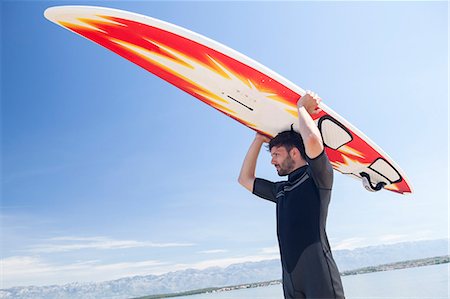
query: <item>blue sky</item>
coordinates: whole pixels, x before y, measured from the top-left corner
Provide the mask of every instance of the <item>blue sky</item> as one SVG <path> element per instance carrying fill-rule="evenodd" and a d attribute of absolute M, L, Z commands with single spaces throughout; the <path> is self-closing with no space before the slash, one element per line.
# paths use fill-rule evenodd
<path fill-rule="evenodd" d="M 269 259 L 278 257 L 275 226 L 275 206 L 251 195 L 236 182 L 241 162 L 254 135 L 252 131 L 111 52 L 46 20 L 42 14 L 47 7 L 68 4 L 98 5 L 136 12 L 179 25 L 218 41 L 262 63 L 303 88 L 316 91 L 328 105 L 362 131 L 387 152 L 407 172 L 416 192 L 407 197 L 388 192 L 368 193 L 358 181 L 336 173 L 327 229 L 332 248 L 337 249 L 424 239 L 448 238 L 448 3 L 444 2 L 175 2 L 2 1 L 1 6 L 1 61 L 2 169 L 1 232 L 3 275 L 2 287 L 55 284 L 77 281 L 100 281 L 131 275 L 158 274 L 179 269 L 226 265 L 237 262 Z M 266 151 L 260 155 L 257 175 L 279 181 Z"/>

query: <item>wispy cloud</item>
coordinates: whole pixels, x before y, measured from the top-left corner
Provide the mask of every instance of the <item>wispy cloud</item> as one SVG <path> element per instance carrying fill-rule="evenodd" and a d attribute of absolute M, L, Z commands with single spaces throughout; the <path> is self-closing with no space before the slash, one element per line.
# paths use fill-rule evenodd
<path fill-rule="evenodd" d="M 45 243 L 30 246 L 24 251 L 35 254 L 40 253 L 51 253 L 64 252 L 89 249 L 94 250 L 107 250 L 120 249 L 143 248 L 155 248 L 178 247 L 184 247 L 193 246 L 196 244 L 188 243 L 158 243 L 145 241 L 127 240 L 117 240 L 106 237 L 80 237 L 67 236 L 63 237 L 58 237 L 45 240 Z"/>
<path fill-rule="evenodd" d="M 278 254 L 279 256 L 279 247 L 277 246 L 273 246 L 271 247 L 266 247 L 261 249 L 261 253 L 266 254 Z"/>
<path fill-rule="evenodd" d="M 407 240 L 410 238 L 408 235 L 404 234 L 387 234 L 389 235 L 384 235 L 379 237 L 379 240 L 385 243 L 399 242 Z"/>
<path fill-rule="evenodd" d="M 342 240 L 338 242 L 333 246 L 332 245 L 332 249 L 337 250 L 352 249 L 360 247 L 366 246 L 368 243 L 366 238 L 356 237 L 354 238 L 350 238 Z"/>
<path fill-rule="evenodd" d="M 201 270 L 212 267 L 226 267 L 233 264 L 249 262 L 255 262 L 272 259 L 279 258 L 279 254 L 261 254 L 257 255 L 235 256 L 224 258 L 203 260 L 190 263 L 181 263 L 165 262 L 157 260 L 130 261 L 110 263 L 105 263 L 100 260 L 90 260 L 64 264 L 55 263 L 39 256 L 16 256 L 10 257 L 0 260 L 3 267 L 3 280 L 0 288 L 8 288 L 13 286 L 28 285 L 38 285 L 61 284 L 73 282 L 103 281 L 138 275 L 158 275 L 173 271 L 192 269 L 196 269 Z"/>
<path fill-rule="evenodd" d="M 78 281 L 96 281 L 117 279 L 123 277 L 135 275 L 144 275 L 160 271 L 166 267 L 167 263 L 155 260 L 146 260 L 142 261 L 113 263 L 105 264 L 98 260 L 84 261 L 66 264 L 59 264 L 51 263 L 40 257 L 36 256 L 14 256 L 0 260 L 3 269 L 2 274 L 3 278 L 1 288 L 5 288 L 22 285 L 37 285 L 60 284 L 68 283 Z"/>
<path fill-rule="evenodd" d="M 384 243 L 385 244 L 389 244 L 403 242 L 418 241 L 434 239 L 436 238 L 433 235 L 433 231 L 429 230 L 419 230 L 408 234 L 388 234 L 380 236 L 379 237 L 380 242 Z"/>
<path fill-rule="evenodd" d="M 349 250 L 362 247 L 373 246 L 387 244 L 393 244 L 402 242 L 406 242 L 426 240 L 433 239 L 432 231 L 422 230 L 424 231 L 419 231 L 409 234 L 388 234 L 376 236 L 362 237 L 357 237 L 349 238 L 338 241 L 333 240 L 332 245 L 332 250 L 340 250 L 349 249 Z"/>
<path fill-rule="evenodd" d="M 171 271 L 188 269 L 189 268 L 202 270 L 207 268 L 214 267 L 226 267 L 234 264 L 250 262 L 256 262 L 273 259 L 279 258 L 278 254 L 273 255 L 267 254 L 263 254 L 261 255 L 255 255 L 239 256 L 217 259 L 213 259 L 201 261 L 193 263 L 185 264 L 178 264 L 171 266 Z"/>
<path fill-rule="evenodd" d="M 199 253 L 204 254 L 209 254 L 224 253 L 228 252 L 228 250 L 224 249 L 215 249 L 211 250 L 207 250 L 197 252 Z"/>
<path fill-rule="evenodd" d="M 43 240 L 41 244 L 26 249 L 27 254 L 20 256 L 14 256 L 5 258 L 0 261 L 3 268 L 3 279 L 1 288 L 23 285 L 39 285 L 62 284 L 73 282 L 103 281 L 138 275 L 158 275 L 173 271 L 183 270 L 191 268 L 200 270 L 212 267 L 226 267 L 235 263 L 254 262 L 279 258 L 277 247 L 256 250 L 254 255 L 248 255 L 230 254 L 228 250 L 220 248 L 200 251 L 197 253 L 207 254 L 220 254 L 221 258 L 207 259 L 181 263 L 168 260 L 161 261 L 153 259 L 133 260 L 129 257 L 122 258 L 118 260 L 107 262 L 97 255 L 93 258 L 74 262 L 61 259 L 54 260 L 54 257 L 58 257 L 58 253 L 77 250 L 90 249 L 106 250 L 145 247 L 167 247 L 194 246 L 190 243 L 159 243 L 130 240 L 120 240 L 99 236 L 88 237 L 70 236 L 62 236 Z"/>

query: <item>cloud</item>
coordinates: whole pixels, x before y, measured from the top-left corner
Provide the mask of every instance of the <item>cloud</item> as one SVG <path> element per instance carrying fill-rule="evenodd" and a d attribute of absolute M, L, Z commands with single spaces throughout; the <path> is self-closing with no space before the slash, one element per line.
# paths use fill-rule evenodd
<path fill-rule="evenodd" d="M 179 247 L 184 247 L 193 246 L 196 244 L 188 243 L 157 243 L 145 241 L 125 240 L 117 240 L 106 237 L 77 237 L 67 236 L 65 237 L 59 237 L 47 239 L 46 242 L 47 243 L 29 246 L 25 251 L 31 253 L 37 254 L 38 253 L 54 253 L 88 249 L 101 250 L 125 249 L 138 248 L 156 248 Z"/>
<path fill-rule="evenodd" d="M 185 264 L 177 264 L 170 267 L 172 271 L 182 270 L 191 268 L 192 269 L 196 269 L 201 270 L 212 267 L 221 267 L 223 268 L 234 264 L 250 262 L 257 262 L 267 260 L 275 259 L 280 258 L 278 254 L 271 255 L 269 254 L 263 254 L 261 255 L 254 255 L 231 257 L 227 258 L 206 260 L 193 263 Z"/>
<path fill-rule="evenodd" d="M 2 283 L 1 288 L 5 288 L 22 285 L 38 285 L 63 284 L 78 281 L 97 281 L 117 279 L 128 276 L 139 275 L 145 275 L 150 273 L 159 272 L 167 266 L 167 263 L 155 260 L 145 260 L 141 261 L 113 263 L 105 264 L 98 260 L 85 261 L 66 264 L 58 264 L 50 263 L 38 256 L 14 256 L 0 260 L 2 267 Z"/>
<path fill-rule="evenodd" d="M 338 242 L 332 246 L 333 251 L 334 250 L 337 250 L 352 249 L 365 246 L 369 243 L 366 242 L 369 241 L 365 238 L 357 237 L 353 237 L 355 238 L 349 238 Z"/>
<path fill-rule="evenodd" d="M 278 254 L 279 256 L 279 246 L 277 245 L 275 246 L 262 248 L 261 251 L 261 253 L 266 254 Z"/>
<path fill-rule="evenodd" d="M 422 230 L 420 231 L 415 231 L 414 233 L 406 234 L 389 234 L 380 236 L 379 239 L 382 243 L 387 244 L 397 243 L 402 242 L 425 240 L 433 239 L 433 232 L 428 230 Z"/>
<path fill-rule="evenodd" d="M 42 240 L 35 245 L 31 245 L 19 251 L 26 254 L 7 257 L 1 260 L 2 270 L 2 288 L 21 285 L 38 285 L 61 284 L 77 281 L 81 282 L 110 280 L 128 276 L 164 273 L 168 271 L 167 266 L 171 263 L 158 261 L 151 258 L 147 260 L 133 261 L 131 256 L 110 262 L 106 262 L 99 259 L 97 254 L 88 260 L 79 261 L 67 260 L 63 253 L 72 252 L 76 255 L 86 256 L 86 254 L 92 257 L 93 250 L 104 254 L 104 250 L 127 250 L 137 248 L 164 248 L 193 246 L 196 244 L 174 242 L 162 243 L 132 240 L 120 240 L 102 236 L 83 237 L 77 236 L 61 236 Z"/>
<path fill-rule="evenodd" d="M 384 242 L 382 243 L 400 242 L 408 239 L 408 235 L 402 234 L 387 234 L 389 235 L 384 235 L 379 237 L 380 241 Z"/>
<path fill-rule="evenodd" d="M 212 267 L 226 267 L 236 263 L 255 262 L 279 258 L 278 254 L 273 255 L 269 254 L 239 256 L 217 259 L 212 259 L 189 263 L 178 264 L 154 260 L 131 261 L 112 263 L 103 263 L 99 260 L 91 260 L 65 264 L 52 263 L 38 256 L 14 256 L 0 260 L 3 267 L 3 280 L 0 288 L 8 288 L 14 286 L 64 284 L 74 282 L 95 282 L 111 280 L 132 276 L 141 275 L 159 275 L 169 272 L 190 269 L 196 269 L 201 270 Z"/>
<path fill-rule="evenodd" d="M 255 262 L 279 258 L 278 248 L 276 246 L 255 251 L 255 255 L 232 255 L 225 249 L 215 249 L 199 251 L 198 253 L 206 254 L 225 254 L 225 257 L 213 259 L 204 259 L 191 261 L 186 260 L 181 263 L 168 260 L 163 261 L 145 257 L 141 260 L 134 260 L 128 255 L 117 260 L 107 262 L 97 255 L 82 261 L 65 260 L 63 253 L 80 250 L 117 250 L 134 248 L 151 247 L 165 248 L 170 247 L 194 246 L 190 243 L 159 243 L 130 240 L 119 240 L 101 236 L 84 237 L 76 236 L 60 236 L 62 237 L 49 238 L 42 241 L 37 245 L 30 246 L 24 250 L 25 255 L 8 257 L 0 261 L 3 267 L 3 277 L 2 288 L 23 285 L 39 285 L 62 284 L 74 282 L 83 282 L 112 280 L 129 276 L 144 275 L 158 275 L 173 271 L 183 270 L 191 268 L 200 270 L 212 267 L 226 267 L 233 264 L 249 262 Z M 80 254 L 75 251 L 75 255 Z"/>
<path fill-rule="evenodd" d="M 376 236 L 368 237 L 358 237 L 348 238 L 343 240 L 337 241 L 333 240 L 332 245 L 332 250 L 342 250 L 346 249 L 350 250 L 363 247 L 380 245 L 393 244 L 403 242 L 407 242 L 433 239 L 432 231 L 422 230 L 424 231 L 418 231 L 411 234 L 388 234 Z"/>
<path fill-rule="evenodd" d="M 40 271 L 44 272 L 48 269 L 46 264 L 42 263 L 38 257 L 28 256 L 15 256 L 7 258 L 1 260 L 1 264 L 3 269 L 3 273 L 4 273 L 6 277 L 12 276 L 18 274 L 22 274 L 37 273 Z"/>
<path fill-rule="evenodd" d="M 213 250 L 208 250 L 200 251 L 197 253 L 206 254 L 210 254 L 221 253 L 225 253 L 229 251 L 225 249 L 215 249 Z"/>

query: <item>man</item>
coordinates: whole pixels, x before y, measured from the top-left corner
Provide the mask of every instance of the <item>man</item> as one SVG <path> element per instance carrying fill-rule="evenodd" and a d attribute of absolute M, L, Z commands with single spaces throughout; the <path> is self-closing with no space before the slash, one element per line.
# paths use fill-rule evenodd
<path fill-rule="evenodd" d="M 328 207 L 330 200 L 333 178 L 333 170 L 325 152 L 321 135 L 310 114 L 314 114 L 320 111 L 318 107 L 321 100 L 317 95 L 310 91 L 297 102 L 298 109 L 300 134 L 292 130 L 282 132 L 271 140 L 258 133 L 250 147 L 243 163 L 239 178 L 239 183 L 259 197 L 275 202 L 277 207 L 277 232 L 282 264 L 283 289 L 285 298 L 344 298 L 343 290 L 339 272 L 332 256 L 325 230 Z M 276 183 L 255 177 L 256 162 L 263 142 L 269 142 L 269 149 L 272 157 L 272 163 L 280 176 L 288 176 L 288 180 Z"/>

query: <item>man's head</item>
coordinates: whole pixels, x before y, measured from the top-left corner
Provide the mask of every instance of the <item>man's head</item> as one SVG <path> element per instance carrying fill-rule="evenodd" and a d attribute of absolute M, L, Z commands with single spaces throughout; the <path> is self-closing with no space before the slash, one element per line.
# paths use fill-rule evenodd
<path fill-rule="evenodd" d="M 276 168 L 279 175 L 283 176 L 287 175 L 299 167 L 306 164 L 306 156 L 303 141 L 300 134 L 292 130 L 288 131 L 284 131 L 280 133 L 269 141 L 269 150 L 271 154 L 272 158 L 271 162 Z"/>

